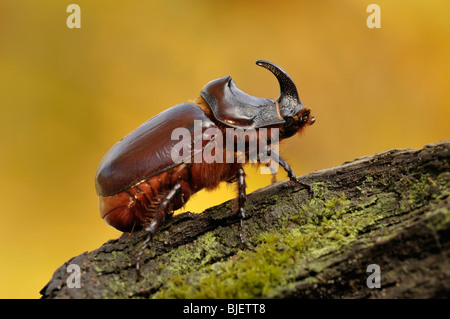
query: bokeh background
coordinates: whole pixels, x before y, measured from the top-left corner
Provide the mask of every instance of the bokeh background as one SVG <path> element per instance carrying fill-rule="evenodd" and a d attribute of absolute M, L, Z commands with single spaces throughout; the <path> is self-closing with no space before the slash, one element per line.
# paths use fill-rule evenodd
<path fill-rule="evenodd" d="M 94 176 L 99 161 L 113 144 L 140 124 L 168 107 L 197 97 L 202 87 L 210 80 L 231 74 L 240 89 L 252 95 L 273 98 L 278 96 L 278 84 L 271 73 L 256 66 L 254 61 L 261 59 L 273 61 L 286 69 L 296 83 L 303 103 L 311 108 L 318 121 L 300 137 L 293 137 L 282 145 L 281 152 L 298 175 L 338 165 L 345 161 L 391 148 L 421 148 L 424 144 L 450 139 L 450 18 L 450 2 L 446 0 L 373 1 L 381 6 L 381 29 L 369 29 L 366 24 L 368 1 L 355 0 L 325 1 L 212 1 L 208 0 L 134 1 L 73 1 L 81 7 L 81 29 L 69 29 L 66 25 L 68 0 L 1 0 L 0 5 L 0 286 L 0 298 L 39 298 L 39 291 L 48 281 L 56 268 L 75 255 L 94 249 L 121 234 L 100 220 L 94 185 Z M 234 189 L 224 185 L 219 191 L 201 193 L 191 199 L 185 210 L 198 212 L 234 197 Z M 249 170 L 249 192 L 269 184 L 270 178 Z"/>

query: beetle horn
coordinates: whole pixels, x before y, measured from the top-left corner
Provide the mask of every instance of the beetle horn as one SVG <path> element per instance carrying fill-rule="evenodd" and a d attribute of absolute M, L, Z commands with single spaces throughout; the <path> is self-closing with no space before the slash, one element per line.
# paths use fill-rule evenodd
<path fill-rule="evenodd" d="M 295 115 L 299 109 L 304 108 L 299 98 L 296 86 L 290 76 L 281 68 L 275 64 L 271 62 L 263 60 L 258 60 L 256 63 L 257 65 L 265 68 L 272 72 L 276 77 L 279 83 L 280 87 L 280 94 L 277 99 L 282 117 L 290 117 Z"/>

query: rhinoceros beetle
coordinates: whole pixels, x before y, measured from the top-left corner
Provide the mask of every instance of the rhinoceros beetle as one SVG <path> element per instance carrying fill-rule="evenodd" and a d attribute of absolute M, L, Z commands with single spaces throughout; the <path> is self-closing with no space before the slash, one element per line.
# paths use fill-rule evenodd
<path fill-rule="evenodd" d="M 250 149 L 244 151 L 244 161 L 238 159 L 238 152 L 233 148 L 232 154 L 226 154 L 228 161 L 191 160 L 201 152 L 215 146 L 214 156 L 220 155 L 227 150 L 222 139 L 215 138 L 218 134 L 234 128 L 233 144 L 239 139 L 246 141 L 244 145 L 248 146 L 251 138 L 261 141 L 267 142 L 264 151 L 277 161 L 275 162 L 283 167 L 292 183 L 306 187 L 312 194 L 312 189 L 309 185 L 299 182 L 287 162 L 277 155 L 271 133 L 261 134 L 264 129 L 273 131 L 277 130 L 279 140 L 288 138 L 315 122 L 315 118 L 310 115 L 310 110 L 302 105 L 295 84 L 287 73 L 277 65 L 260 59 L 256 64 L 272 72 L 278 80 L 281 93 L 276 100 L 251 96 L 238 89 L 230 75 L 209 82 L 202 90 L 200 96 L 194 101 L 173 106 L 144 123 L 113 146 L 102 159 L 96 172 L 95 181 L 96 190 L 99 197 L 101 217 L 110 225 L 124 232 L 129 232 L 138 227 L 144 228 L 148 234 L 137 257 L 136 268 L 139 275 L 140 261 L 143 252 L 167 216 L 184 205 L 192 195 L 203 189 L 213 190 L 222 182 L 237 182 L 238 188 L 237 212 L 240 218 L 239 231 L 241 242 L 245 245 L 242 233 L 242 221 L 245 216 L 246 186 L 243 165 L 249 162 Z M 185 152 L 174 161 L 173 154 L 180 142 L 172 134 L 177 129 L 182 129 L 195 140 L 186 144 Z M 216 129 L 215 137 L 198 141 L 198 136 L 202 137 L 208 129 Z M 262 149 L 256 153 L 256 162 L 261 162 Z"/>

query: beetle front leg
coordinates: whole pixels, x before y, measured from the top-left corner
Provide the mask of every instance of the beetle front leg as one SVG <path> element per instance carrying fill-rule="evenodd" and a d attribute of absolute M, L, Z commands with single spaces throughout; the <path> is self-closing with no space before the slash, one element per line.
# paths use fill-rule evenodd
<path fill-rule="evenodd" d="M 164 223 L 166 215 L 169 211 L 172 203 L 176 196 L 180 193 L 181 189 L 181 185 L 177 183 L 165 197 L 158 208 L 152 222 L 144 229 L 148 233 L 146 239 L 145 239 L 136 259 L 136 271 L 138 275 L 138 278 L 142 278 L 140 271 L 140 261 L 145 250 L 148 245 L 151 244 L 152 239 L 156 233 L 159 227 Z"/>
<path fill-rule="evenodd" d="M 294 172 L 287 162 L 268 145 L 267 145 L 265 149 L 267 155 L 270 155 L 271 160 L 276 160 L 279 165 L 281 165 L 286 172 L 291 182 L 295 185 L 300 185 L 306 188 L 311 196 L 314 197 L 315 195 L 314 191 L 311 185 L 308 184 L 300 181 L 299 182 Z M 272 173 L 273 175 L 273 170 Z"/>

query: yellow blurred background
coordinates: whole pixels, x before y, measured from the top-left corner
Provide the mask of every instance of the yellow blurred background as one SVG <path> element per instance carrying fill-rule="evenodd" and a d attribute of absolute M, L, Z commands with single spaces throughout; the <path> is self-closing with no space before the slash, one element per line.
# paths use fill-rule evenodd
<path fill-rule="evenodd" d="M 296 83 L 304 106 L 309 106 L 318 121 L 299 138 L 293 137 L 282 145 L 281 152 L 298 175 L 338 165 L 345 161 L 391 148 L 420 148 L 425 144 L 450 139 L 450 18 L 450 2 L 446 0 L 375 1 L 381 7 L 381 29 L 368 29 L 366 22 L 368 1 L 353 0 L 327 1 L 219 1 L 197 0 L 147 1 L 73 1 L 81 7 L 81 29 L 69 29 L 66 25 L 68 0 L 1 0 L 0 5 L 0 204 L 0 298 L 40 298 L 39 291 L 50 279 L 55 269 L 75 255 L 98 248 L 101 244 L 121 234 L 100 220 L 94 184 L 94 176 L 99 161 L 112 145 L 143 122 L 170 106 L 195 98 L 208 81 L 230 74 L 240 89 L 252 95 L 271 98 L 278 97 L 278 84 L 271 73 L 255 65 L 255 60 L 264 59 L 277 63 L 289 73 Z M 211 194 L 200 193 L 191 199 L 185 210 L 197 212 L 234 197 L 234 188 L 225 186 Z M 269 184 L 270 176 L 259 176 L 249 169 L 248 192 Z M 281 171 L 278 178 L 286 179 Z"/>

